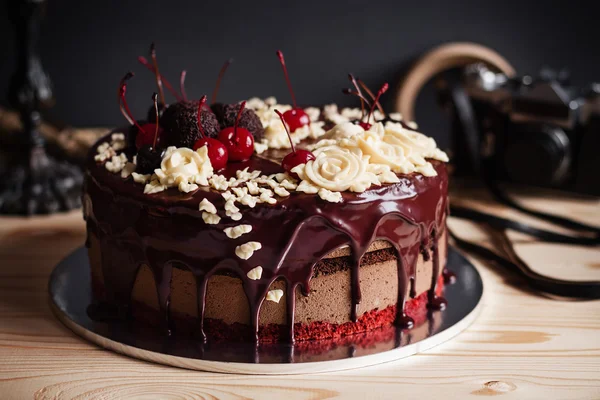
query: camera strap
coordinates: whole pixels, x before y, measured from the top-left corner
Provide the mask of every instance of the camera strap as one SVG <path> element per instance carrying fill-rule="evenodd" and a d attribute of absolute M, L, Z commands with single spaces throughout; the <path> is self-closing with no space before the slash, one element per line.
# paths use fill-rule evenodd
<path fill-rule="evenodd" d="M 457 86 L 451 90 L 452 101 L 455 113 L 463 129 L 470 159 L 475 170 L 479 175 L 489 191 L 497 201 L 506 206 L 548 222 L 580 233 L 580 235 L 568 235 L 537 228 L 527 224 L 464 207 L 451 205 L 451 216 L 483 223 L 498 239 L 508 257 L 503 257 L 487 248 L 465 240 L 450 232 L 457 245 L 482 257 L 521 275 L 534 287 L 547 293 L 559 296 L 582 299 L 600 299 L 600 281 L 581 282 L 555 279 L 539 274 L 532 269 L 517 255 L 511 242 L 506 235 L 506 230 L 514 230 L 536 238 L 544 242 L 590 246 L 594 247 L 600 245 L 600 228 L 586 224 L 553 214 L 542 212 L 525 207 L 514 200 L 508 195 L 498 185 L 491 168 L 485 168 L 486 160 L 482 157 L 481 146 L 475 115 L 469 98 L 463 87 Z"/>

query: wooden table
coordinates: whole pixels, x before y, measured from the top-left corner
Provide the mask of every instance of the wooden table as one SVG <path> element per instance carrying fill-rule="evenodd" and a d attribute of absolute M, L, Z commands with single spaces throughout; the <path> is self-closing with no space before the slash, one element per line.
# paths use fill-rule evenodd
<path fill-rule="evenodd" d="M 59 323 L 50 311 L 47 290 L 48 276 L 55 264 L 84 241 L 85 230 L 79 211 L 66 215 L 32 219 L 0 218 L 0 399 L 110 399 L 114 398 L 241 399 L 324 399 L 333 398 L 356 399 L 455 399 L 497 397 L 503 399 L 600 399 L 600 301 L 570 302 L 549 299 L 530 291 L 517 279 L 474 260 L 483 277 L 485 287 L 484 306 L 481 315 L 471 327 L 455 338 L 422 354 L 379 366 L 336 373 L 293 376 L 240 376 L 188 371 L 135 360 L 99 348 L 80 339 Z M 538 244 L 525 236 L 513 234 L 520 255 L 550 275 L 584 279 L 600 279 L 600 249 Z M 524 202 L 600 225 L 600 202 L 568 200 L 554 197 L 550 200 L 521 196 Z M 469 222 L 451 221 L 451 226 L 463 236 L 486 242 L 486 235 Z M 515 213 L 483 200 L 465 201 L 506 216 Z M 461 190 L 461 198 L 473 198 L 472 193 Z M 482 199 L 481 193 L 475 193 L 475 198 Z"/>

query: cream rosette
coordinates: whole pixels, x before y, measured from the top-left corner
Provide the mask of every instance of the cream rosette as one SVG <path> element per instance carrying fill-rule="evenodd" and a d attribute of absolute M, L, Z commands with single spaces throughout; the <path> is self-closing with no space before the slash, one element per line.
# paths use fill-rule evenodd
<path fill-rule="evenodd" d="M 340 140 L 340 145 L 352 151 L 369 157 L 369 164 L 378 164 L 388 166 L 393 172 L 400 173 L 410 173 L 415 170 L 414 166 L 407 158 L 403 147 L 384 142 L 383 139 L 385 134 L 383 126 L 380 122 L 372 126 L 368 131 L 363 131 L 354 135 L 347 139 Z"/>
<path fill-rule="evenodd" d="M 178 187 L 181 192 L 188 192 L 197 189 L 198 185 L 208 186 L 208 180 L 213 174 L 213 169 L 208 154 L 208 148 L 204 146 L 195 151 L 189 148 L 177 148 L 172 146 L 167 148 L 162 160 L 160 169 L 155 169 L 155 174 L 158 181 L 163 185 L 167 187 Z"/>
<path fill-rule="evenodd" d="M 448 156 L 438 148 L 434 139 L 426 136 L 419 132 L 404 128 L 401 124 L 388 122 L 385 127 L 385 133 L 383 137 L 383 141 L 392 145 L 403 147 L 406 158 L 417 167 L 422 167 L 429 164 L 425 158 L 430 158 L 445 162 L 449 161 Z"/>
<path fill-rule="evenodd" d="M 368 162 L 368 158 L 344 148 L 334 145 L 317 148 L 314 152 L 315 159 L 308 162 L 293 169 L 298 174 L 300 178 L 319 188 L 324 188 L 334 192 L 338 192 L 348 190 L 355 192 L 364 192 L 372 183 L 379 184 L 377 177 L 372 173 L 367 171 Z"/>

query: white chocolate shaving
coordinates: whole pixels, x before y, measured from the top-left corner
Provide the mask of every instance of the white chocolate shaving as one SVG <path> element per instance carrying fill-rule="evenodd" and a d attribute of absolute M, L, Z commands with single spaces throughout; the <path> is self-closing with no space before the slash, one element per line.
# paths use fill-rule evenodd
<path fill-rule="evenodd" d="M 204 198 L 200 203 L 199 206 L 199 210 L 201 211 L 205 211 L 211 214 L 217 214 L 217 210 L 213 203 L 211 203 L 208 199 Z"/>
<path fill-rule="evenodd" d="M 210 224 L 212 225 L 217 224 L 219 223 L 221 219 L 218 215 L 203 211 L 202 214 L 202 218 L 206 224 Z"/>
<path fill-rule="evenodd" d="M 232 239 L 236 239 L 247 233 L 251 232 L 252 230 L 252 226 L 247 224 L 241 224 L 243 225 L 238 225 L 234 227 L 229 227 L 224 229 L 226 236 Z"/>
<path fill-rule="evenodd" d="M 247 277 L 252 280 L 256 280 L 260 279 L 262 275 L 263 269 L 261 266 L 258 266 L 252 269 L 247 273 Z"/>
<path fill-rule="evenodd" d="M 283 290 L 279 289 L 273 289 L 268 292 L 266 296 L 266 300 L 269 301 L 276 302 L 274 303 L 279 303 L 284 293 Z"/>
<path fill-rule="evenodd" d="M 235 252 L 236 255 L 240 258 L 246 260 L 250 258 L 253 254 L 256 251 L 260 250 L 262 247 L 261 243 L 255 241 L 251 241 L 236 247 Z"/>

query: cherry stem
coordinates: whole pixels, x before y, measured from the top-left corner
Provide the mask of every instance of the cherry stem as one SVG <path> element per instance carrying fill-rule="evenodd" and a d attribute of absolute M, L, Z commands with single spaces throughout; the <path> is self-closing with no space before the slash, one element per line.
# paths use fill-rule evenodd
<path fill-rule="evenodd" d="M 211 96 L 211 104 L 215 104 L 220 85 L 226 71 L 230 65 L 233 61 L 233 59 L 228 59 L 222 66 L 219 72 L 215 86 Z"/>
<path fill-rule="evenodd" d="M 239 122 L 240 119 L 243 111 L 245 109 L 246 101 L 242 101 L 240 104 L 240 108 L 236 117 L 235 123 L 234 126 L 234 137 L 237 137 L 237 130 Z"/>
<path fill-rule="evenodd" d="M 155 127 L 155 131 L 153 143 L 153 148 L 156 149 L 156 144 L 158 136 L 159 126 L 159 122 L 158 124 L 159 118 L 158 97 L 157 93 L 153 93 L 152 98 L 154 105 L 155 112 L 156 118 Z"/>
<path fill-rule="evenodd" d="M 279 49 L 276 53 L 282 67 L 288 87 L 289 90 L 292 98 L 293 108 L 297 108 L 296 100 L 289 77 L 283 54 Z"/>
<path fill-rule="evenodd" d="M 166 104 L 165 101 L 161 75 L 159 71 L 156 54 L 155 44 L 151 42 L 150 51 L 150 55 L 153 62 L 155 76 L 159 94 L 161 102 L 164 106 Z"/>
<path fill-rule="evenodd" d="M 180 90 L 184 101 L 188 101 L 187 95 L 185 91 L 185 81 L 187 73 L 185 69 L 181 72 L 180 79 Z"/>
<path fill-rule="evenodd" d="M 376 97 L 373 93 L 363 81 L 359 79 L 357 79 L 357 81 L 359 84 L 367 93 L 371 98 L 371 99 L 375 100 L 375 96 Z M 379 111 L 385 116 L 385 112 L 383 108 L 379 102 L 377 101 L 376 100 L 376 104 L 377 106 Z"/>
<path fill-rule="evenodd" d="M 349 72 L 348 77 L 350 81 L 353 85 L 357 92 L 358 93 L 362 96 L 362 93 L 358 84 L 355 77 L 350 73 Z M 361 107 L 361 121 L 364 119 L 365 115 L 365 103 L 362 97 L 360 97 Z"/>
<path fill-rule="evenodd" d="M 207 137 L 203 128 L 201 121 L 201 116 L 202 110 L 207 100 L 207 96 L 205 95 L 200 99 L 199 103 L 198 110 L 197 122 L 198 128 L 203 138 Z"/>
<path fill-rule="evenodd" d="M 283 114 L 278 110 L 274 110 L 274 111 L 280 118 L 286 132 L 289 139 L 293 154 L 294 153 L 296 152 L 295 147 L 292 140 L 290 132 L 284 118 Z"/>
<path fill-rule="evenodd" d="M 176 99 L 178 101 L 182 101 L 181 97 L 173 87 L 164 77 L 161 73 L 160 76 L 161 80 L 164 85 L 171 93 Z M 148 69 L 148 70 L 154 74 L 155 74 L 155 69 L 152 64 L 150 64 L 146 58 L 142 56 L 138 56 L 138 62 Z"/>
<path fill-rule="evenodd" d="M 133 116 L 125 98 L 127 83 L 127 81 L 133 77 L 135 73 L 129 72 L 120 80 L 118 93 L 120 106 L 121 110 L 125 112 L 122 113 L 131 124 L 136 126 L 140 132 L 144 131 Z"/>
<path fill-rule="evenodd" d="M 344 94 L 357 96 L 358 97 L 361 99 L 361 103 L 364 102 L 367 106 L 371 107 L 371 103 L 364 97 L 362 93 L 357 91 L 353 91 L 352 89 L 346 88 L 347 89 L 342 89 L 342 91 Z"/>
<path fill-rule="evenodd" d="M 367 120 L 367 123 L 370 123 L 370 119 L 372 114 L 373 114 L 375 107 L 378 103 L 379 99 L 383 93 L 384 94 L 387 91 L 389 87 L 388 83 L 384 83 L 379 90 L 376 97 L 374 98 L 374 102 L 369 112 Z"/>

